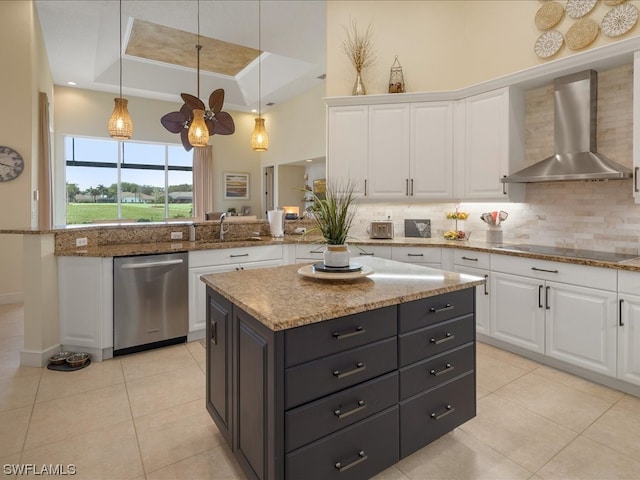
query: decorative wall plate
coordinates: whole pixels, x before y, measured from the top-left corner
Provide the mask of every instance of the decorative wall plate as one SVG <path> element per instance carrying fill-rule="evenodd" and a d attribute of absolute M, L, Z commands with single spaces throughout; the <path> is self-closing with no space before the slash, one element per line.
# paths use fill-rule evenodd
<path fill-rule="evenodd" d="M 639 14 L 638 10 L 634 5 L 627 3 L 613 7 L 609 10 L 602 20 L 601 24 L 601 28 L 604 34 L 609 37 L 617 37 L 627 32 L 633 28 L 637 22 Z"/>
<path fill-rule="evenodd" d="M 573 50 L 577 50 L 585 47 L 591 44 L 596 38 L 599 32 L 599 28 L 596 22 L 587 18 L 583 18 L 578 20 L 570 27 L 565 36 L 565 40 L 568 47 Z"/>
<path fill-rule="evenodd" d="M 564 8 L 558 2 L 552 1 L 548 1 L 536 12 L 535 21 L 536 27 L 540 30 L 547 30 L 558 24 L 564 15 Z"/>
<path fill-rule="evenodd" d="M 564 41 L 563 34 L 556 30 L 548 30 L 540 35 L 536 41 L 534 48 L 535 53 L 541 58 L 548 58 L 556 54 L 560 49 Z"/>
<path fill-rule="evenodd" d="M 597 3 L 597 0 L 568 0 L 566 7 L 566 11 L 568 16 L 575 19 L 580 18 L 587 14 L 594 8 Z"/>

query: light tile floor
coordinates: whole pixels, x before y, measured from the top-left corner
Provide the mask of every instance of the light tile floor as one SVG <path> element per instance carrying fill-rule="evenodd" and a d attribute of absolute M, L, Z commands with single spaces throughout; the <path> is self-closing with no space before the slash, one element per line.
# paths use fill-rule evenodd
<path fill-rule="evenodd" d="M 11 465 L 75 465 L 78 479 L 244 479 L 240 468 L 205 409 L 205 351 L 199 342 L 165 348 L 104 361 L 71 373 L 19 366 L 19 354 L 23 339 L 23 305 L 0 305 L 0 464 L 3 468 L 2 479 L 30 477 L 7 475 L 5 469 Z M 379 480 L 512 479 L 550 480 L 565 479 L 640 479 L 640 398 L 609 389 L 485 344 L 477 344 L 478 416 L 375 477 Z"/>

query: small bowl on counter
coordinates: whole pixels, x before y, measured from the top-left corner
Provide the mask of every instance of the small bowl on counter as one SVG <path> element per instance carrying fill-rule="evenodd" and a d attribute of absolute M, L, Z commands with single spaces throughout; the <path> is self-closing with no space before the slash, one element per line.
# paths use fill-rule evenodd
<path fill-rule="evenodd" d="M 90 358 L 90 353 L 81 352 L 79 353 L 74 353 L 66 358 L 66 362 L 69 366 L 74 368 L 83 366 L 89 362 Z"/>
<path fill-rule="evenodd" d="M 62 365 L 66 364 L 66 360 L 72 355 L 74 355 L 74 352 L 69 352 L 63 351 L 57 353 L 49 358 L 50 363 L 54 365 Z"/>

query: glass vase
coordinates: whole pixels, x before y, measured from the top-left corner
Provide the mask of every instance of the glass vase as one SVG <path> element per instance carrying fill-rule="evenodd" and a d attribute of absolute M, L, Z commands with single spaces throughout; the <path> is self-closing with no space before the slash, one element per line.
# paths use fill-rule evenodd
<path fill-rule="evenodd" d="M 366 95 L 366 89 L 364 84 L 362 80 L 362 76 L 360 71 L 357 71 L 357 74 L 355 82 L 353 87 L 352 94 L 353 96 L 360 95 Z"/>

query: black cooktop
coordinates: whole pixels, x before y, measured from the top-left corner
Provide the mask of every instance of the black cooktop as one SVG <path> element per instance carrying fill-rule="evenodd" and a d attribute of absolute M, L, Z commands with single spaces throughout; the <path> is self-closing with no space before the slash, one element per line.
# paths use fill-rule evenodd
<path fill-rule="evenodd" d="M 588 250 L 574 249 L 570 248 L 525 244 L 504 244 L 494 248 L 505 250 L 528 252 L 533 253 L 575 258 L 617 263 L 636 258 L 638 258 L 638 255 Z"/>

